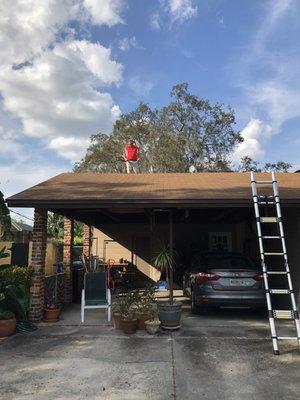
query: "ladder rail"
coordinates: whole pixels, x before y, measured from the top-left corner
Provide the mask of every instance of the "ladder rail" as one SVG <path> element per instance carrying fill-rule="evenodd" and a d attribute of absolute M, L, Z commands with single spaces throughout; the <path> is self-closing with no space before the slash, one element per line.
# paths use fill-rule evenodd
<path fill-rule="evenodd" d="M 259 246 L 261 260 L 261 264 L 263 273 L 263 277 L 265 289 L 266 299 L 269 318 L 269 322 L 271 333 L 272 342 L 274 351 L 275 354 L 279 354 L 279 350 L 278 343 L 275 321 L 272 311 L 272 306 L 271 297 L 269 291 L 269 287 L 267 271 L 264 258 L 264 249 L 263 244 L 261 227 L 260 218 L 260 214 L 258 202 L 258 195 L 256 185 L 255 174 L 251 171 L 250 176 L 251 174 L 251 183 L 252 191 L 256 221 L 257 230 L 258 234 Z"/>
<path fill-rule="evenodd" d="M 284 338 L 277 335 L 275 322 L 276 314 L 276 310 L 273 309 L 272 304 L 271 294 L 284 294 L 290 296 L 291 304 L 291 308 L 290 313 L 295 317 L 293 318 L 297 335 L 298 344 L 300 350 L 300 322 L 291 277 L 288 261 L 288 258 L 283 225 L 279 193 L 277 181 L 274 171 L 271 174 L 272 181 L 256 181 L 255 175 L 254 171 L 250 173 L 253 200 L 256 222 L 262 270 L 268 311 L 270 328 L 274 354 L 279 354 L 278 340 Z M 279 256 L 283 256 L 285 271 L 278 271 L 277 275 L 286 275 L 289 289 L 283 290 L 269 288 L 268 272 L 266 267 L 265 256 Z M 274 202 L 260 201 L 260 198 L 267 196 L 258 196 L 257 187 L 257 183 L 267 183 L 272 185 L 273 195 L 268 197 L 274 198 Z M 277 238 L 281 240 L 282 252 L 265 252 L 263 239 L 268 239 L 271 238 Z M 279 224 L 279 235 L 275 236 L 262 235 L 261 223 L 265 223 L 268 222 L 274 222 Z M 271 205 L 275 205 L 276 211 L 276 217 L 261 217 L 260 212 L 260 205 Z M 284 310 L 277 310 L 278 315 L 285 316 Z M 276 275 L 275 271 L 269 273 L 271 274 Z M 290 337 L 284 337 L 287 339 Z M 289 311 L 287 310 L 287 315 Z"/>

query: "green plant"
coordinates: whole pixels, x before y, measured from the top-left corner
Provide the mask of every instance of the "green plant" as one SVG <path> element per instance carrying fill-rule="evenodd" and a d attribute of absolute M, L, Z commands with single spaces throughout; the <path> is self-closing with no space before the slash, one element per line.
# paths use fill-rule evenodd
<path fill-rule="evenodd" d="M 165 271 L 169 285 L 169 300 L 171 306 L 173 303 L 173 266 L 175 262 L 174 251 L 170 250 L 169 246 L 165 245 L 164 244 L 154 260 L 154 266 L 159 270 L 162 272 Z"/>
<path fill-rule="evenodd" d="M 15 314 L 9 310 L 4 308 L 0 308 L 0 320 L 8 320 L 13 319 L 15 318 Z"/>
<path fill-rule="evenodd" d="M 32 267 L 28 267 L 8 266 L 10 267 L 0 268 L 0 305 L 14 312 L 18 320 L 27 320 L 27 314 L 30 304 L 30 284 L 33 272 Z"/>
<path fill-rule="evenodd" d="M 119 306 L 118 304 L 120 315 L 121 315 L 121 319 L 126 320 L 132 320 L 136 319 L 138 311 L 138 305 L 140 300 L 140 296 L 139 291 L 135 290 L 130 292 L 129 292 L 122 296 L 119 300 Z"/>
<path fill-rule="evenodd" d="M 10 249 L 7 249 L 5 245 L 1 250 L 0 248 L 0 259 L 4 259 L 8 257 L 9 257 L 9 253 Z M 1 268 L 6 268 L 10 266 L 9 264 L 2 264 L 0 267 Z"/>
<path fill-rule="evenodd" d="M 155 289 L 153 286 L 149 285 L 145 289 L 140 296 L 139 302 L 138 305 L 138 314 L 141 315 L 148 315 L 150 319 L 154 319 L 154 310 L 153 306 L 155 302 L 154 293 L 155 293 Z"/>
<path fill-rule="evenodd" d="M 48 301 L 47 302 L 45 306 L 46 309 L 55 309 L 59 308 L 59 303 L 55 297 L 54 295 L 53 298 Z"/>
<path fill-rule="evenodd" d="M 120 314 L 120 299 L 116 299 L 112 304 L 112 312 L 115 314 Z"/>

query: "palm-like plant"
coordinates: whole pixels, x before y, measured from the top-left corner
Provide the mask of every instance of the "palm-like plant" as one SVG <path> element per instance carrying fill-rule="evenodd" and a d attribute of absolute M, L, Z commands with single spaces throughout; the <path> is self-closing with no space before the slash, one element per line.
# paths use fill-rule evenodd
<path fill-rule="evenodd" d="M 169 287 L 169 300 L 171 306 L 173 303 L 173 267 L 175 262 L 174 251 L 170 249 L 170 247 L 164 244 L 154 260 L 154 266 L 159 270 L 162 272 L 166 272 L 167 279 Z"/>

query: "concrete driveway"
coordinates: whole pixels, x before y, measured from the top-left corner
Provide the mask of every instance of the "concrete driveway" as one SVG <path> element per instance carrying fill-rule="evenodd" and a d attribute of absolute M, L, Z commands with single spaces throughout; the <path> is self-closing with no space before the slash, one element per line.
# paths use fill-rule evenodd
<path fill-rule="evenodd" d="M 87 321 L 87 326 L 78 326 L 72 318 L 65 318 L 59 325 L 45 326 L 41 325 L 37 331 L 31 334 L 17 334 L 0 342 L 0 399 L 7 400 L 65 399 L 160 400 L 174 399 L 183 400 L 203 399 L 258 400 L 266 399 L 279 400 L 294 400 L 300 397 L 300 354 L 293 344 L 282 346 L 282 356 L 273 356 L 266 319 L 248 311 L 222 310 L 206 316 L 194 316 L 185 309 L 182 330 L 172 334 L 163 332 L 153 338 L 142 331 L 130 337 L 115 331 L 102 320 L 102 324 Z M 76 313 L 69 313 L 79 318 L 76 308 Z"/>

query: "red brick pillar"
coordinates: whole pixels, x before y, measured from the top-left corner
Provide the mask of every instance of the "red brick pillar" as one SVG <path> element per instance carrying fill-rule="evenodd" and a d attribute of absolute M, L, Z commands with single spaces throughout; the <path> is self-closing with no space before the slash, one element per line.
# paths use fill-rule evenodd
<path fill-rule="evenodd" d="M 65 304 L 70 304 L 72 301 L 72 277 L 73 257 L 73 253 L 74 225 L 74 221 L 64 217 L 64 233 L 63 256 L 63 267 L 65 274 Z"/>
<path fill-rule="evenodd" d="M 90 253 L 91 239 L 91 226 L 84 224 L 83 229 L 83 254 L 87 257 L 89 257 Z"/>
<path fill-rule="evenodd" d="M 34 214 L 34 224 L 32 238 L 32 249 L 31 264 L 33 268 L 33 275 L 32 284 L 30 289 L 31 295 L 31 304 L 29 312 L 29 319 L 34 322 L 38 322 L 43 318 L 44 302 L 45 280 L 45 263 L 47 239 L 47 210 L 36 208 Z"/>

